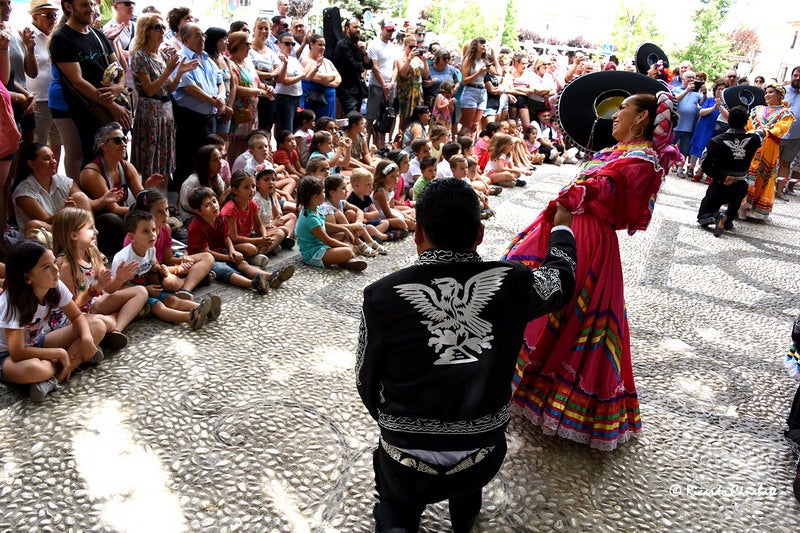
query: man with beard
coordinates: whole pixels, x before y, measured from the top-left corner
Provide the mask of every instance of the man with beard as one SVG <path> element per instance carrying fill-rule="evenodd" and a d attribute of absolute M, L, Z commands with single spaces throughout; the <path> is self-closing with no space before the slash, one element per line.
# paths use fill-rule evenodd
<path fill-rule="evenodd" d="M 346 21 L 344 25 L 344 37 L 336 44 L 333 55 L 332 62 L 340 73 L 342 80 L 341 84 L 337 87 L 337 97 L 341 103 L 342 114 L 346 115 L 352 111 L 360 111 L 362 100 L 367 96 L 366 87 L 363 81 L 363 71 L 372 68 L 372 61 L 366 51 L 366 43 L 360 40 L 360 20 L 353 18 Z"/>

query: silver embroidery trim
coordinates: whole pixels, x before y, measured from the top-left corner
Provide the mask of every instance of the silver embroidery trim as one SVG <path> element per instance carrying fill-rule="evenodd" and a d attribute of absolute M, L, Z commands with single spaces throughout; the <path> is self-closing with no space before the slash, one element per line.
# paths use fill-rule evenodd
<path fill-rule="evenodd" d="M 446 422 L 439 420 L 408 417 L 396 417 L 383 412 L 379 413 L 378 423 L 380 427 L 391 431 L 426 434 L 453 435 L 467 435 L 484 433 L 503 426 L 510 420 L 508 404 L 496 412 L 477 419 L 451 422 Z"/>
<path fill-rule="evenodd" d="M 365 354 L 367 342 L 367 332 L 364 313 L 362 307 L 361 314 L 361 318 L 358 333 L 358 341 L 356 353 L 356 363 L 355 367 L 356 381 L 357 386 L 361 386 L 360 373 L 362 367 L 364 363 Z"/>
<path fill-rule="evenodd" d="M 550 267 L 541 267 L 533 271 L 534 281 L 533 286 L 538 295 L 544 300 L 548 300 L 552 295 L 561 290 L 560 274 L 558 270 Z"/>
<path fill-rule="evenodd" d="M 558 257 L 568 262 L 573 270 L 575 269 L 576 265 L 576 261 L 565 251 L 559 248 L 553 248 L 550 253 L 554 256 Z"/>
<path fill-rule="evenodd" d="M 427 474 L 439 475 L 439 471 L 431 467 L 424 462 L 408 456 L 404 457 L 401 451 L 381 438 L 380 445 L 393 460 L 405 466 Z M 488 447 L 479 449 L 474 455 L 469 456 L 442 474 L 446 475 L 451 475 L 467 469 L 479 463 L 492 452 L 495 446 Z"/>

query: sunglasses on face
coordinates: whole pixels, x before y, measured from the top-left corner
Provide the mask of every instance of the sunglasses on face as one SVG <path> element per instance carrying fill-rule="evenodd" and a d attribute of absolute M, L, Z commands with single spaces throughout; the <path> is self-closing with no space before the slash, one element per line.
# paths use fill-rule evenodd
<path fill-rule="evenodd" d="M 281 43 L 287 46 L 293 46 L 296 44 L 293 42 L 288 42 L 282 41 Z"/>
<path fill-rule="evenodd" d="M 127 143 L 127 139 L 125 137 L 121 136 L 116 136 L 118 137 L 114 137 L 107 139 L 107 142 L 112 142 L 118 146 Z"/>
<path fill-rule="evenodd" d="M 166 30 L 166 26 L 162 24 L 157 24 L 149 26 L 148 30 L 164 31 Z"/>
<path fill-rule="evenodd" d="M 121 4 L 127 7 L 131 7 L 135 6 L 135 2 L 131 1 L 124 1 L 122 2 L 118 2 L 118 4 Z"/>
<path fill-rule="evenodd" d="M 46 13 L 39 13 L 38 15 L 50 20 L 57 20 L 58 16 L 57 13 L 53 12 L 50 12 Z"/>

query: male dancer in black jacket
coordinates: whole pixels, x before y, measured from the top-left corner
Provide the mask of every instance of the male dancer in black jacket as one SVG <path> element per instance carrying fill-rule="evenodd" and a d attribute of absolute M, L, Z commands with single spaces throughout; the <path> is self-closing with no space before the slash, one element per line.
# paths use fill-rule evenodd
<path fill-rule="evenodd" d="M 483 236 L 478 198 L 471 187 L 459 179 L 445 178 L 432 181 L 416 203 L 417 225 L 415 237 L 419 258 L 416 264 L 387 276 L 365 288 L 356 367 L 358 392 L 372 417 L 377 420 L 382 435 L 373 459 L 379 500 L 374 511 L 377 531 L 416 532 L 426 504 L 448 499 L 452 524 L 455 532 L 469 532 L 480 510 L 482 488 L 497 474 L 506 453 L 505 429 L 508 423 L 512 376 L 527 322 L 557 309 L 569 302 L 573 294 L 576 245 L 570 226 L 572 216 L 560 206 L 555 218 L 548 253 L 540 268 L 532 270 L 516 262 L 483 261 L 475 251 Z"/>
<path fill-rule="evenodd" d="M 748 191 L 748 185 L 746 178 L 753 156 L 762 143 L 762 137 L 755 133 L 746 133 L 744 129 L 748 118 L 747 110 L 739 105 L 730 110 L 728 120 L 729 128 L 726 132 L 712 138 L 706 146 L 702 168 L 703 172 L 712 178 L 705 196 L 700 205 L 697 222 L 704 227 L 714 224 L 714 235 L 719 238 L 725 230 L 733 229 L 733 221 Z M 720 209 L 723 204 L 728 204 L 727 212 L 723 213 Z"/>

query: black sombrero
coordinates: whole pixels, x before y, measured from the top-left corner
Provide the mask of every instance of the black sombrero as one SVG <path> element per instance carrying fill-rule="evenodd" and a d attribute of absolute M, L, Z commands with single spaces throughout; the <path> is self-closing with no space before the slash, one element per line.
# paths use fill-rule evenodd
<path fill-rule="evenodd" d="M 656 64 L 659 60 L 663 61 L 663 67 L 668 70 L 669 66 L 669 61 L 667 56 L 660 47 L 652 43 L 643 43 L 637 50 L 635 58 L 636 69 L 638 73 L 646 75 L 652 65 Z"/>
<path fill-rule="evenodd" d="M 766 105 L 764 90 L 756 86 L 750 85 L 737 85 L 737 86 L 726 88 L 722 93 L 722 97 L 726 107 L 730 109 L 736 106 L 744 106 L 749 112 L 754 106 Z"/>
<path fill-rule="evenodd" d="M 583 75 L 576 78 L 564 87 L 558 101 L 558 118 L 564 132 L 575 144 L 589 151 L 596 151 L 613 145 L 617 142 L 612 135 L 612 117 L 619 108 L 623 100 L 632 94 L 643 93 L 655 94 L 669 89 L 662 81 L 635 73 L 623 71 L 603 71 Z"/>

